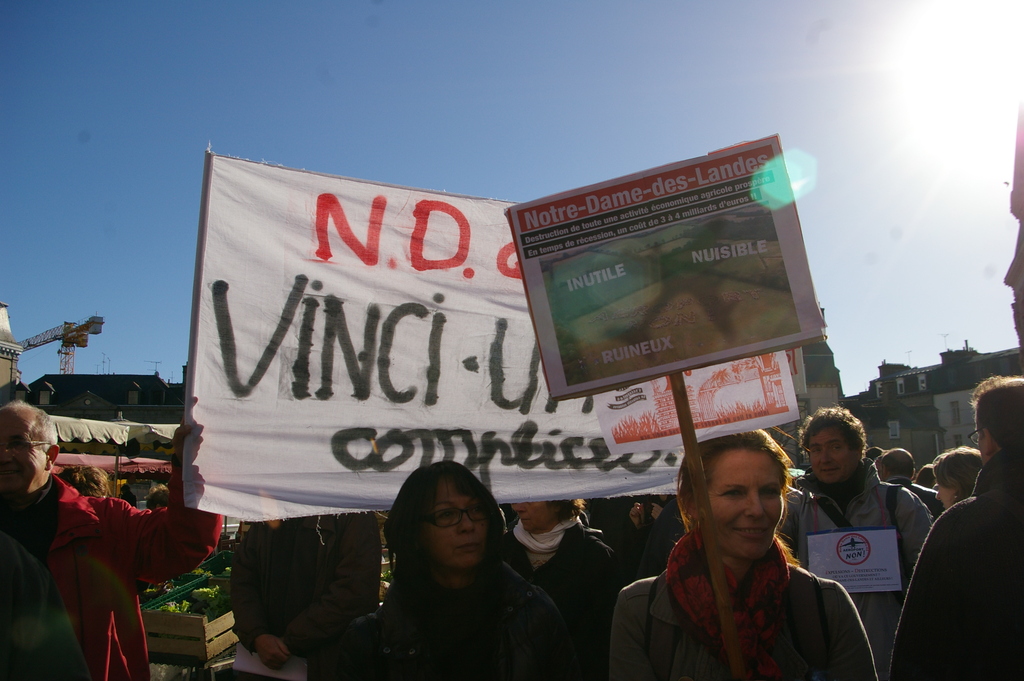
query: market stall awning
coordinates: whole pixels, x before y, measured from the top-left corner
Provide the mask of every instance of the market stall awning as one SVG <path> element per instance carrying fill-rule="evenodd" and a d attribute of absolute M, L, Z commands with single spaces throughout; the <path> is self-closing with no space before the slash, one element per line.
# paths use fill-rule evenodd
<path fill-rule="evenodd" d="M 113 422 L 82 419 L 60 416 L 50 416 L 57 428 L 58 442 L 100 442 L 126 445 L 129 439 L 129 427 L 126 422 Z"/>
<path fill-rule="evenodd" d="M 128 440 L 136 440 L 145 445 L 165 445 L 169 447 L 178 424 L 147 424 L 129 421 L 116 422 L 117 423 L 127 425 L 129 430 Z"/>
<path fill-rule="evenodd" d="M 135 454 L 139 451 L 161 451 L 169 453 L 176 424 L 147 424 L 124 420 L 118 421 L 102 421 L 59 416 L 51 416 L 57 429 L 58 441 L 63 451 L 92 455 L 123 453 Z"/>
<path fill-rule="evenodd" d="M 171 465 L 169 461 L 139 457 L 130 459 L 122 456 L 118 464 L 116 456 L 94 455 L 60 452 L 55 462 L 59 467 L 79 465 L 95 466 L 110 472 L 117 470 L 121 474 L 148 474 L 157 473 L 171 475 Z"/>

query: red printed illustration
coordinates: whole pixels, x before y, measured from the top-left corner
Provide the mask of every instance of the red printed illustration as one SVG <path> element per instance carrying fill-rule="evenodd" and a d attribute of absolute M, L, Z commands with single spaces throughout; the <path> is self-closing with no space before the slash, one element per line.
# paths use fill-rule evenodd
<path fill-rule="evenodd" d="M 773 352 L 765 355 L 735 361 L 710 373 L 700 370 L 687 373 L 687 391 L 695 428 L 700 429 L 784 413 L 790 408 L 787 403 L 782 380 L 782 368 Z M 663 376 L 645 385 L 651 396 L 652 408 L 638 414 L 623 416 L 611 430 L 616 442 L 621 443 L 671 436 L 680 433 L 669 379 Z M 618 392 L 616 399 L 623 406 L 648 398 L 634 394 L 640 389 L 635 386 Z"/>

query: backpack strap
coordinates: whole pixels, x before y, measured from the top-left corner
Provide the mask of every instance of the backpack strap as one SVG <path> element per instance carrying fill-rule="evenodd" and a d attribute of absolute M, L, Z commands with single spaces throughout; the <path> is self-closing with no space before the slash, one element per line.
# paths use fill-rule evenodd
<path fill-rule="evenodd" d="M 814 503 L 830 518 L 837 528 L 848 528 L 853 526 L 832 499 L 826 497 L 814 496 Z"/>
<path fill-rule="evenodd" d="M 885 503 L 890 522 L 896 529 L 898 542 L 902 550 L 902 536 L 899 529 L 897 514 L 898 496 L 901 486 L 893 484 L 889 484 L 886 490 L 886 499 Z"/>
<path fill-rule="evenodd" d="M 820 580 L 811 573 L 798 569 L 791 569 L 789 586 L 787 590 L 787 618 L 794 645 L 812 671 L 823 671 L 827 669 L 830 649 L 830 635 Z M 812 678 L 810 671 L 807 678 Z M 812 616 L 816 611 L 817 617 Z"/>
<path fill-rule="evenodd" d="M 654 618 L 651 611 L 661 584 L 666 580 L 665 574 L 663 571 L 656 579 L 651 582 L 648 597 L 644 635 L 646 653 L 656 677 L 660 681 L 669 681 L 675 656 L 681 637 L 681 628 L 669 624 L 659 619 Z"/>
<path fill-rule="evenodd" d="M 898 561 L 901 573 L 903 577 L 909 580 L 911 575 L 905 564 L 903 548 L 904 548 L 903 537 L 898 525 L 897 513 L 898 497 L 901 486 L 890 483 L 886 489 L 886 498 L 885 503 L 890 522 L 896 531 Z M 902 605 L 905 597 L 902 591 L 896 592 L 892 592 L 895 596 L 898 602 Z"/>
<path fill-rule="evenodd" d="M 899 490 L 902 488 L 899 485 L 889 484 L 886 489 L 886 508 L 889 519 L 896 531 L 897 553 L 900 570 L 902 576 L 909 581 L 911 575 L 905 563 L 903 548 L 904 546 L 903 537 L 898 525 L 897 510 Z M 891 592 L 902 607 L 905 599 L 905 595 L 902 589 L 898 591 Z"/>

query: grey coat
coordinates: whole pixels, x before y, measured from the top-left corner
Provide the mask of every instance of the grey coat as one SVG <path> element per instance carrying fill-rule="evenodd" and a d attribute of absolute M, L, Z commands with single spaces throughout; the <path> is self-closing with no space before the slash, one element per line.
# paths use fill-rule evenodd
<path fill-rule="evenodd" d="M 837 681 L 869 681 L 876 678 L 872 657 L 864 629 L 849 595 L 838 583 L 820 578 L 825 614 L 829 629 L 830 641 L 827 673 Z M 645 645 L 645 631 L 650 587 L 655 577 L 633 583 L 620 592 L 614 613 L 611 644 L 610 681 L 657 681 Z M 677 679 L 687 677 L 696 681 L 724 681 L 732 678 L 727 666 L 722 664 L 709 650 L 682 631 L 674 658 L 670 678 Z M 788 624 L 784 625 L 776 641 L 773 657 L 787 679 L 803 679 L 808 671 L 808 665 L 794 647 Z M 662 580 L 650 609 L 652 617 L 677 627 L 667 583 Z M 817 619 L 817 613 L 806 614 Z"/>
<path fill-rule="evenodd" d="M 887 680 L 891 653 L 902 606 L 896 592 L 851 593 L 869 639 L 880 679 Z M 785 535 L 796 539 L 796 552 L 805 569 L 808 564 L 807 532 L 835 529 L 836 525 L 818 505 L 816 499 L 827 499 L 813 474 L 809 474 L 797 481 L 802 489 L 790 495 L 788 515 L 784 528 Z M 931 527 L 932 517 L 925 505 L 912 493 L 895 484 L 897 489 L 896 524 L 902 537 L 902 564 L 908 573 L 912 570 Z M 868 466 L 866 473 L 864 489 L 849 502 L 845 515 L 853 527 L 876 527 L 893 525 L 885 506 L 886 489 L 891 485 L 880 481 L 873 466 Z M 905 573 L 903 587 L 905 592 L 910 575 Z"/>

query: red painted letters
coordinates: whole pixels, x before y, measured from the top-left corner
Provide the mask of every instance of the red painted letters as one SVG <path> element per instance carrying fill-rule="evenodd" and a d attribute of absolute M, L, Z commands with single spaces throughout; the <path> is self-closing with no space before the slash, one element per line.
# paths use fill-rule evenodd
<path fill-rule="evenodd" d="M 517 261 L 509 265 L 509 257 L 516 254 L 515 244 L 511 242 L 501 248 L 498 253 L 496 261 L 496 265 L 499 272 L 503 275 L 509 278 L 522 279 L 521 271 Z"/>
<path fill-rule="evenodd" d="M 329 242 L 328 224 L 331 219 L 343 241 L 364 264 L 371 266 L 378 264 L 380 232 L 387 201 L 384 196 L 376 196 L 372 203 L 367 236 L 365 245 L 359 241 L 353 233 L 338 199 L 332 194 L 320 194 L 317 199 L 316 224 L 315 224 L 318 247 L 315 254 L 319 258 L 326 261 L 331 259 L 332 253 Z"/>
<path fill-rule="evenodd" d="M 417 271 L 448 270 L 462 266 L 468 261 L 472 229 L 467 218 L 458 208 L 444 201 L 422 200 L 414 206 L 413 215 L 415 222 L 409 245 L 409 255 L 412 267 Z M 365 244 L 354 234 L 338 196 L 328 193 L 317 195 L 315 223 L 316 257 L 325 262 L 332 260 L 333 254 L 330 244 L 329 224 L 333 221 L 335 229 L 345 245 L 367 266 L 376 266 L 380 259 L 380 239 L 383 221 L 388 202 L 386 196 L 378 195 L 372 201 Z M 442 213 L 453 220 L 458 229 L 458 245 L 452 257 L 437 259 L 427 258 L 424 254 L 424 244 L 432 213 Z M 509 242 L 499 249 L 495 259 L 495 269 L 503 276 L 514 279 L 522 279 L 518 263 L 515 259 L 515 245 Z M 443 230 L 451 225 L 446 219 L 435 216 L 434 228 Z M 399 262 L 394 256 L 386 257 L 386 266 L 391 269 L 399 268 Z M 464 278 L 472 279 L 477 272 L 474 268 L 466 267 L 462 273 Z"/>
<path fill-rule="evenodd" d="M 465 263 L 468 255 L 471 232 L 470 226 L 463 213 L 453 206 L 445 202 L 428 200 L 418 202 L 413 212 L 415 219 L 415 225 L 411 242 L 411 257 L 413 268 L 419 271 L 434 269 L 447 269 L 457 267 Z M 423 254 L 423 242 L 426 235 L 430 214 L 435 211 L 445 213 L 454 219 L 459 229 L 459 240 L 456 254 L 450 258 L 437 260 L 425 258 Z"/>

